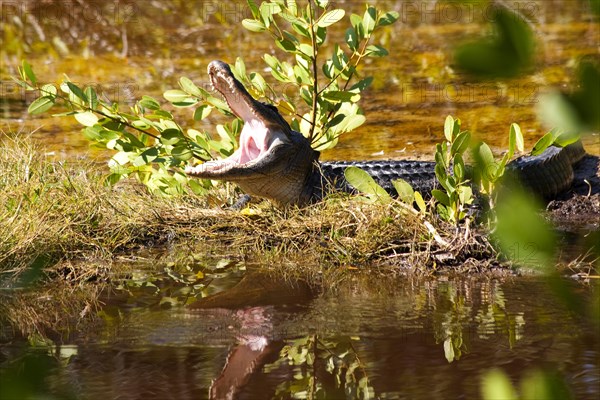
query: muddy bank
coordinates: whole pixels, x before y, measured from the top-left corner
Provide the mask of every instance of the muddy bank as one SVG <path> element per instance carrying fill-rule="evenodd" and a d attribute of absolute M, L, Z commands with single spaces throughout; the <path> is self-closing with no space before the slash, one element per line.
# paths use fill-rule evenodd
<path fill-rule="evenodd" d="M 594 231 L 600 229 L 600 158 L 596 156 L 588 155 L 575 166 L 575 177 L 572 187 L 567 191 L 548 203 L 547 208 L 548 216 L 554 223 L 558 229 L 569 231 L 579 231 L 583 230 Z"/>

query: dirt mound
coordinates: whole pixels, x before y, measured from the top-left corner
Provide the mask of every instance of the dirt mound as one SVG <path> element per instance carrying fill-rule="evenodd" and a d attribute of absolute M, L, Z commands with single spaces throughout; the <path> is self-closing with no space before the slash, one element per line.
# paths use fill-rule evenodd
<path fill-rule="evenodd" d="M 555 223 L 559 227 L 566 230 L 596 230 L 600 229 L 600 159 L 595 156 L 588 155 L 577 164 L 575 170 L 575 178 L 572 186 L 570 190 L 562 194 L 548 204 L 547 209 L 549 216 Z"/>

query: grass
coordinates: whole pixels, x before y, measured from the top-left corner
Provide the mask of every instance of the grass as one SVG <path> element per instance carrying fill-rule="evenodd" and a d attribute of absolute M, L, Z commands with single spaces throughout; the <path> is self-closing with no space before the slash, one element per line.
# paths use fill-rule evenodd
<path fill-rule="evenodd" d="M 14 278 L 34 267 L 39 269 L 58 264 L 62 261 L 76 259 L 109 258 L 117 251 L 142 242 L 162 233 L 160 212 L 169 208 L 169 201 L 154 199 L 147 195 L 133 196 L 125 191 L 108 188 L 102 185 L 103 175 L 101 170 L 91 165 L 72 164 L 48 159 L 40 149 L 27 139 L 10 138 L 5 135 L 0 143 L 0 163 L 2 170 L 0 177 L 0 271 L 3 281 L 7 276 Z"/>

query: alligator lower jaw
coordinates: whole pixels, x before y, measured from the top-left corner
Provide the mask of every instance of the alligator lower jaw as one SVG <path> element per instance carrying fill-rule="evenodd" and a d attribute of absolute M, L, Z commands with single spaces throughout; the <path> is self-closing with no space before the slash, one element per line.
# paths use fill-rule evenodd
<path fill-rule="evenodd" d="M 216 161 L 211 161 L 195 166 L 190 166 L 186 167 L 185 172 L 187 175 L 205 179 L 223 180 L 237 182 L 243 181 L 249 179 L 254 179 L 256 174 L 267 173 L 279 160 L 280 154 L 285 151 L 290 145 L 277 137 L 268 149 L 264 150 L 256 151 L 241 147 L 229 157 L 225 159 Z"/>
<path fill-rule="evenodd" d="M 224 160 L 209 162 L 193 167 L 187 167 L 185 171 L 187 175 L 206 179 L 223 180 L 237 183 L 246 193 L 255 196 L 270 199 L 281 205 L 304 205 L 311 199 L 313 186 L 307 185 L 308 178 L 313 172 L 314 163 L 318 160 L 319 153 L 312 149 L 308 140 L 299 133 L 292 131 L 289 136 L 276 138 L 270 141 L 269 147 L 256 158 L 244 163 L 239 162 L 239 155 L 235 154 Z"/>

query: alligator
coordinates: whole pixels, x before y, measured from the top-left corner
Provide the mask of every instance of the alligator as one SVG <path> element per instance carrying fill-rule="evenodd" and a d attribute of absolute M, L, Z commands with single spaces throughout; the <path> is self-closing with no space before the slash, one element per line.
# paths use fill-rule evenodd
<path fill-rule="evenodd" d="M 424 194 L 430 193 L 436 184 L 435 162 L 403 160 L 330 162 L 319 162 L 319 152 L 312 149 L 309 140 L 300 133 L 292 130 L 275 106 L 255 100 L 235 77 L 227 63 L 216 60 L 208 64 L 208 74 L 212 85 L 224 98 L 233 113 L 245 122 L 239 138 L 239 147 L 232 155 L 224 159 L 186 167 L 185 173 L 190 176 L 206 179 L 232 181 L 249 195 L 269 199 L 281 205 L 302 205 L 322 199 L 331 189 L 353 192 L 353 188 L 345 181 L 344 170 L 350 165 L 356 166 L 366 171 L 387 191 L 394 194 L 393 180 L 400 178 L 405 180 L 416 190 Z M 542 197 L 550 199 L 571 186 L 574 175 L 573 165 L 584 157 L 585 152 L 580 142 L 566 147 L 549 146 L 541 155 L 519 157 L 507 165 L 507 169 L 517 175 L 523 184 Z"/>

